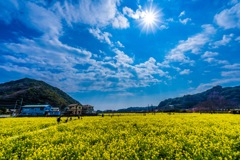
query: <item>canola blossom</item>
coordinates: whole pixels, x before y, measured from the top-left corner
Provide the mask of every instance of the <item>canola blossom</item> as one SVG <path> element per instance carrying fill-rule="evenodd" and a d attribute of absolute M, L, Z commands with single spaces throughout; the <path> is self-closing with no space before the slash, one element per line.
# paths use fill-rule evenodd
<path fill-rule="evenodd" d="M 128 160 L 131 159 L 195 159 L 240 159 L 240 116 L 229 114 L 177 114 L 171 115 L 160 113 L 155 115 L 147 114 L 121 114 L 121 116 L 85 117 L 82 119 L 73 118 L 73 120 L 66 123 L 57 124 L 56 118 L 10 118 L 0 119 L 0 159 L 57 159 L 101 159 L 105 160 L 124 159 Z M 62 119 L 66 119 L 64 116 Z"/>

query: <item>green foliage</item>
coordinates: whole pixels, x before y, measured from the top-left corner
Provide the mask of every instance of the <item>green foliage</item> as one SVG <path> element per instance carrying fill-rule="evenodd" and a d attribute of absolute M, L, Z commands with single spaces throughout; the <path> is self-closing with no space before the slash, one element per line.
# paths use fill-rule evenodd
<path fill-rule="evenodd" d="M 158 109 L 166 111 L 172 110 L 173 109 L 177 111 L 182 110 L 188 109 L 192 109 L 194 107 L 198 107 L 204 105 L 206 106 L 203 106 L 208 110 L 212 110 L 214 107 L 214 110 L 229 108 L 234 108 L 240 105 L 240 86 L 223 88 L 220 86 L 216 86 L 204 92 L 192 95 L 186 95 L 182 97 L 173 98 L 167 99 L 159 103 L 158 108 Z M 213 108 L 206 108 L 207 106 L 208 107 L 210 106 Z"/>
<path fill-rule="evenodd" d="M 9 105 L 15 106 L 14 105 L 16 100 L 23 98 L 23 104 L 50 104 L 50 105 L 63 108 L 70 104 L 75 103 L 79 103 L 79 102 L 75 100 L 61 90 L 46 83 L 45 82 L 27 78 L 26 78 L 15 81 L 13 81 L 2 84 L 0 84 L 0 102 L 9 102 L 8 106 Z"/>
<path fill-rule="evenodd" d="M 7 108 L 5 107 L 0 107 L 0 114 L 6 114 L 7 112 Z"/>

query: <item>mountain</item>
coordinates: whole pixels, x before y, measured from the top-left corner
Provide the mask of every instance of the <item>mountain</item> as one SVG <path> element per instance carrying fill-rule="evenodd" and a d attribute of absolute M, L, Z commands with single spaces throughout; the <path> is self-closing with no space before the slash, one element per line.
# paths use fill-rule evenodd
<path fill-rule="evenodd" d="M 124 108 L 116 110 L 105 110 L 101 111 L 99 110 L 96 112 L 101 113 L 103 112 L 104 113 L 114 113 L 112 112 L 119 113 L 123 113 L 138 112 L 151 112 L 155 111 L 156 107 L 157 106 L 149 106 L 147 107 L 132 107 Z"/>
<path fill-rule="evenodd" d="M 76 103 L 80 103 L 76 100 L 75 100 L 67 94 L 61 90 L 48 84 L 43 81 L 36 80 L 28 78 L 24 78 L 19 80 L 7 82 L 7 83 L 0 84 L 0 107 L 12 107 L 16 104 L 15 103 L 19 106 L 22 100 L 22 105 L 31 104 L 49 104 L 55 107 L 59 107 L 62 109 L 66 106 L 70 104 Z"/>
<path fill-rule="evenodd" d="M 172 98 L 161 101 L 158 106 L 157 109 L 163 111 L 175 111 L 183 110 L 204 111 L 226 110 L 230 109 L 237 108 L 240 106 L 240 86 L 232 87 L 228 87 L 224 88 L 220 86 L 216 86 L 214 87 L 201 93 L 190 95 L 186 95 L 182 97 Z"/>
<path fill-rule="evenodd" d="M 120 109 L 119 109 L 115 112 L 124 112 L 122 113 L 127 112 L 153 112 L 151 111 L 155 110 L 156 107 L 154 106 L 149 106 L 147 107 L 131 107 Z"/>

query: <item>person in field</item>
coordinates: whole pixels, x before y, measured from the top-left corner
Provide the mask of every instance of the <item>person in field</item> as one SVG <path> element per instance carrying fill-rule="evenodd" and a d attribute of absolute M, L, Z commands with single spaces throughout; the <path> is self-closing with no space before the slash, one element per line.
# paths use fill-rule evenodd
<path fill-rule="evenodd" d="M 61 121 L 61 116 L 57 118 L 57 123 L 59 124 Z"/>
<path fill-rule="evenodd" d="M 65 123 L 69 122 L 68 121 L 68 116 L 67 119 L 66 118 Z"/>

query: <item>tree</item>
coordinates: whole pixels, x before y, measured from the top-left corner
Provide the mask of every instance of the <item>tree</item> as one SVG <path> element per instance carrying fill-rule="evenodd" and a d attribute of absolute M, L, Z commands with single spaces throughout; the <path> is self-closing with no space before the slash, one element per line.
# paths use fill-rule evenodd
<path fill-rule="evenodd" d="M 5 114 L 7 110 L 4 106 L 3 108 L 0 108 L 0 114 Z"/>

